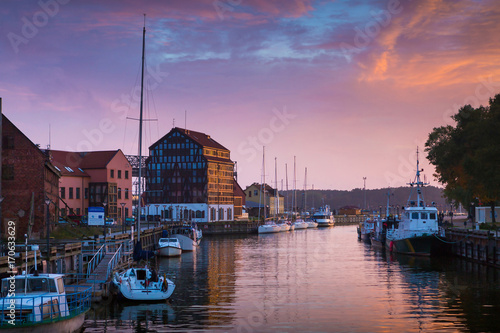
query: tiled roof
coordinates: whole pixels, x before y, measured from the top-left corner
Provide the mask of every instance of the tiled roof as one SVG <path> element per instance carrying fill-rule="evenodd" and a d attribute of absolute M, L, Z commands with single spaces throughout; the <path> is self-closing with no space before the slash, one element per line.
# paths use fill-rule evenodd
<path fill-rule="evenodd" d="M 166 137 L 168 137 L 173 131 L 177 131 L 191 139 L 200 145 L 204 147 L 209 147 L 228 151 L 228 149 L 223 146 L 213 139 L 208 135 L 203 133 L 190 130 L 183 129 L 181 128 L 175 127 L 165 135 L 150 146 L 150 149 L 155 146 L 159 143 L 164 141 Z"/>
<path fill-rule="evenodd" d="M 175 129 L 192 139 L 201 145 L 205 147 L 210 147 L 218 149 L 227 150 L 229 150 L 223 146 L 213 139 L 208 135 L 203 133 L 176 127 Z"/>
<path fill-rule="evenodd" d="M 106 168 L 107 165 L 118 152 L 120 150 L 106 151 L 84 152 L 74 152 L 51 150 L 50 153 L 52 157 L 52 162 L 61 172 L 65 176 L 90 176 L 83 169 L 101 169 Z"/>

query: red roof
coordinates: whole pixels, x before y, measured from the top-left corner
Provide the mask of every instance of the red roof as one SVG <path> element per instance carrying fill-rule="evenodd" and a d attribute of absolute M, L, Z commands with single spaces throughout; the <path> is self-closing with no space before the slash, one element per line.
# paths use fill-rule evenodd
<path fill-rule="evenodd" d="M 65 176 L 90 176 L 83 169 L 104 169 L 107 165 L 120 150 L 106 151 L 82 152 L 74 152 L 51 150 L 50 152 L 52 156 L 52 162 L 61 172 Z"/>
<path fill-rule="evenodd" d="M 160 139 L 150 146 L 150 149 L 155 146 L 160 142 L 164 141 L 167 136 L 173 131 L 177 131 L 191 139 L 197 143 L 204 147 L 209 147 L 229 151 L 229 150 L 210 137 L 209 135 L 203 133 L 185 129 L 176 127 Z"/>

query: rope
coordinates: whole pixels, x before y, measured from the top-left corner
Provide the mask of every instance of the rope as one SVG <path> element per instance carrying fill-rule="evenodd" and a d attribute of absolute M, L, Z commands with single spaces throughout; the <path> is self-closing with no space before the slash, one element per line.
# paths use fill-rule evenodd
<path fill-rule="evenodd" d="M 433 235 L 439 240 L 444 243 L 451 244 L 455 244 L 461 242 L 466 239 L 471 235 L 468 232 L 467 236 L 466 236 L 461 240 L 453 242 L 446 241 L 442 239 L 436 234 Z"/>

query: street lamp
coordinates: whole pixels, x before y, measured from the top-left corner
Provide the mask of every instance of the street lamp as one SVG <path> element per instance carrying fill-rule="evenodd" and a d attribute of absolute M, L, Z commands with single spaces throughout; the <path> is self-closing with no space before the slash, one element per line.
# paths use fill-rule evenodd
<path fill-rule="evenodd" d="M 47 273 L 50 273 L 50 215 L 49 206 L 51 201 L 46 195 L 45 199 L 46 209 L 46 232 L 47 252 Z"/>
<path fill-rule="evenodd" d="M 107 202 L 105 201 L 102 203 L 104 207 L 104 220 L 103 229 L 104 243 L 106 242 L 105 237 L 106 239 L 106 216 L 107 218 L 106 210 Z"/>
<path fill-rule="evenodd" d="M 126 203 L 123 202 L 121 203 L 120 204 L 122 208 L 122 233 L 126 232 L 125 231 L 125 212 L 124 208 L 126 204 Z"/>

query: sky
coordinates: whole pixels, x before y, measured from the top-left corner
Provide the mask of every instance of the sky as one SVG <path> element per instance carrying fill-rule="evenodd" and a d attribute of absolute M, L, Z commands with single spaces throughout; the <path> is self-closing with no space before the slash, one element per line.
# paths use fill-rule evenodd
<path fill-rule="evenodd" d="M 2 0 L 0 8 L 0 92 L 3 113 L 36 144 L 58 150 L 80 151 L 122 149 L 125 154 L 138 154 L 140 77 L 143 24 L 146 28 L 146 64 L 143 153 L 147 155 L 148 147 L 176 126 L 206 133 L 231 151 L 231 159 L 237 162 L 238 181 L 243 188 L 255 182 L 275 183 L 275 160 L 278 186 L 293 188 L 295 155 L 297 188 L 333 189 L 376 188 L 405 186 L 414 176 L 416 168 L 416 149 L 420 149 L 420 163 L 428 182 L 438 186 L 424 151 L 425 140 L 434 127 L 454 124 L 450 117 L 463 105 L 487 105 L 489 98 L 500 92 L 500 8 L 496 1 L 380 0 L 335 1 L 311 0 L 202 0 L 198 1 L 168 0 L 48 0 L 34 1 Z M 263 173 L 263 146 L 265 150 L 265 169 Z"/>

